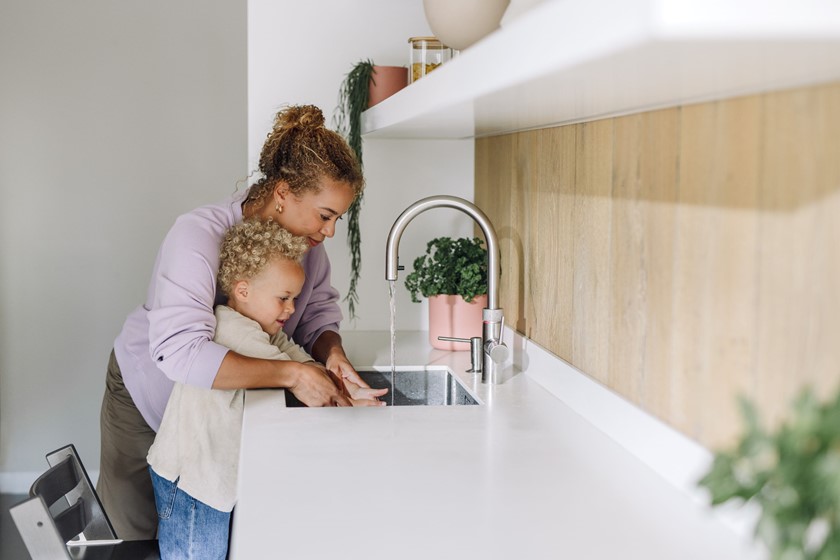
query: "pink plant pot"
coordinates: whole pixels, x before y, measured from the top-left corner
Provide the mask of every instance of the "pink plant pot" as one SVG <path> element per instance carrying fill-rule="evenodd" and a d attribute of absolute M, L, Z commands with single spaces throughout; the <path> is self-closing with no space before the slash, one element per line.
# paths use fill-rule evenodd
<path fill-rule="evenodd" d="M 405 87 L 408 83 L 408 68 L 401 66 L 380 66 L 374 65 L 369 88 L 369 96 L 368 107 L 372 107 Z"/>
<path fill-rule="evenodd" d="M 461 296 L 453 295 L 438 295 L 429 298 L 429 332 L 431 345 L 437 349 L 451 351 L 470 351 L 470 345 L 466 343 L 443 341 L 438 340 L 438 336 L 456 337 L 468 339 L 477 336 L 481 336 L 483 327 L 482 312 L 487 305 L 487 295 L 476 296 L 471 302 L 467 303 Z"/>

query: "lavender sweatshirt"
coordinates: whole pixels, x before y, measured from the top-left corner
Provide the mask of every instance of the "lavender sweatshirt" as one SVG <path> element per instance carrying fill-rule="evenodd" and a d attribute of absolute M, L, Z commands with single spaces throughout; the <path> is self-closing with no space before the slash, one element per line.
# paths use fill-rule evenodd
<path fill-rule="evenodd" d="M 219 204 L 203 206 L 179 217 L 164 239 L 157 256 L 145 303 L 130 313 L 114 343 L 114 350 L 126 387 L 139 411 L 152 429 L 158 430 L 174 381 L 210 389 L 228 348 L 213 342 L 216 323 L 213 306 L 224 302 L 216 287 L 220 247 L 225 231 L 242 220 L 241 204 L 247 193 L 239 192 Z M 323 244 L 307 251 L 303 263 L 306 279 L 294 313 L 284 326 L 284 332 L 311 355 L 313 343 L 324 330 L 338 331 L 342 315 L 337 302 L 338 292 L 330 285 L 330 264 Z"/>

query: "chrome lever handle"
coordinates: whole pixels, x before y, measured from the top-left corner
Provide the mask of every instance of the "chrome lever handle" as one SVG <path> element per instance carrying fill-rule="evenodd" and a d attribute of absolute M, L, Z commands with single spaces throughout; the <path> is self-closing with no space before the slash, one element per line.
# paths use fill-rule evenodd
<path fill-rule="evenodd" d="M 509 356 L 509 349 L 504 342 L 499 342 L 488 344 L 487 354 L 494 363 L 499 364 L 506 362 Z"/>

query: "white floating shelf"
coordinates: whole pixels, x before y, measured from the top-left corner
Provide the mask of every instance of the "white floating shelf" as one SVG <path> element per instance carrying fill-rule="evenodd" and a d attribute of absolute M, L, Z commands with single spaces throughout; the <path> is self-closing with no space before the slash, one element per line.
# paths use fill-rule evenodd
<path fill-rule="evenodd" d="M 373 138 L 471 138 L 572 123 L 678 105 L 840 80 L 840 1 L 820 0 L 549 0 L 483 39 L 425 77 L 363 113 L 363 135 Z"/>

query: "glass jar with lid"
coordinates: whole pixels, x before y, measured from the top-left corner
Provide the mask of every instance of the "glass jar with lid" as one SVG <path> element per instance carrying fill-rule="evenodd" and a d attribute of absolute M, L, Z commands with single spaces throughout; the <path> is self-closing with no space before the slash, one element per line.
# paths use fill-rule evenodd
<path fill-rule="evenodd" d="M 409 39 L 410 49 L 410 64 L 409 83 L 413 83 L 453 57 L 453 50 L 442 43 L 435 37 L 414 37 Z"/>

